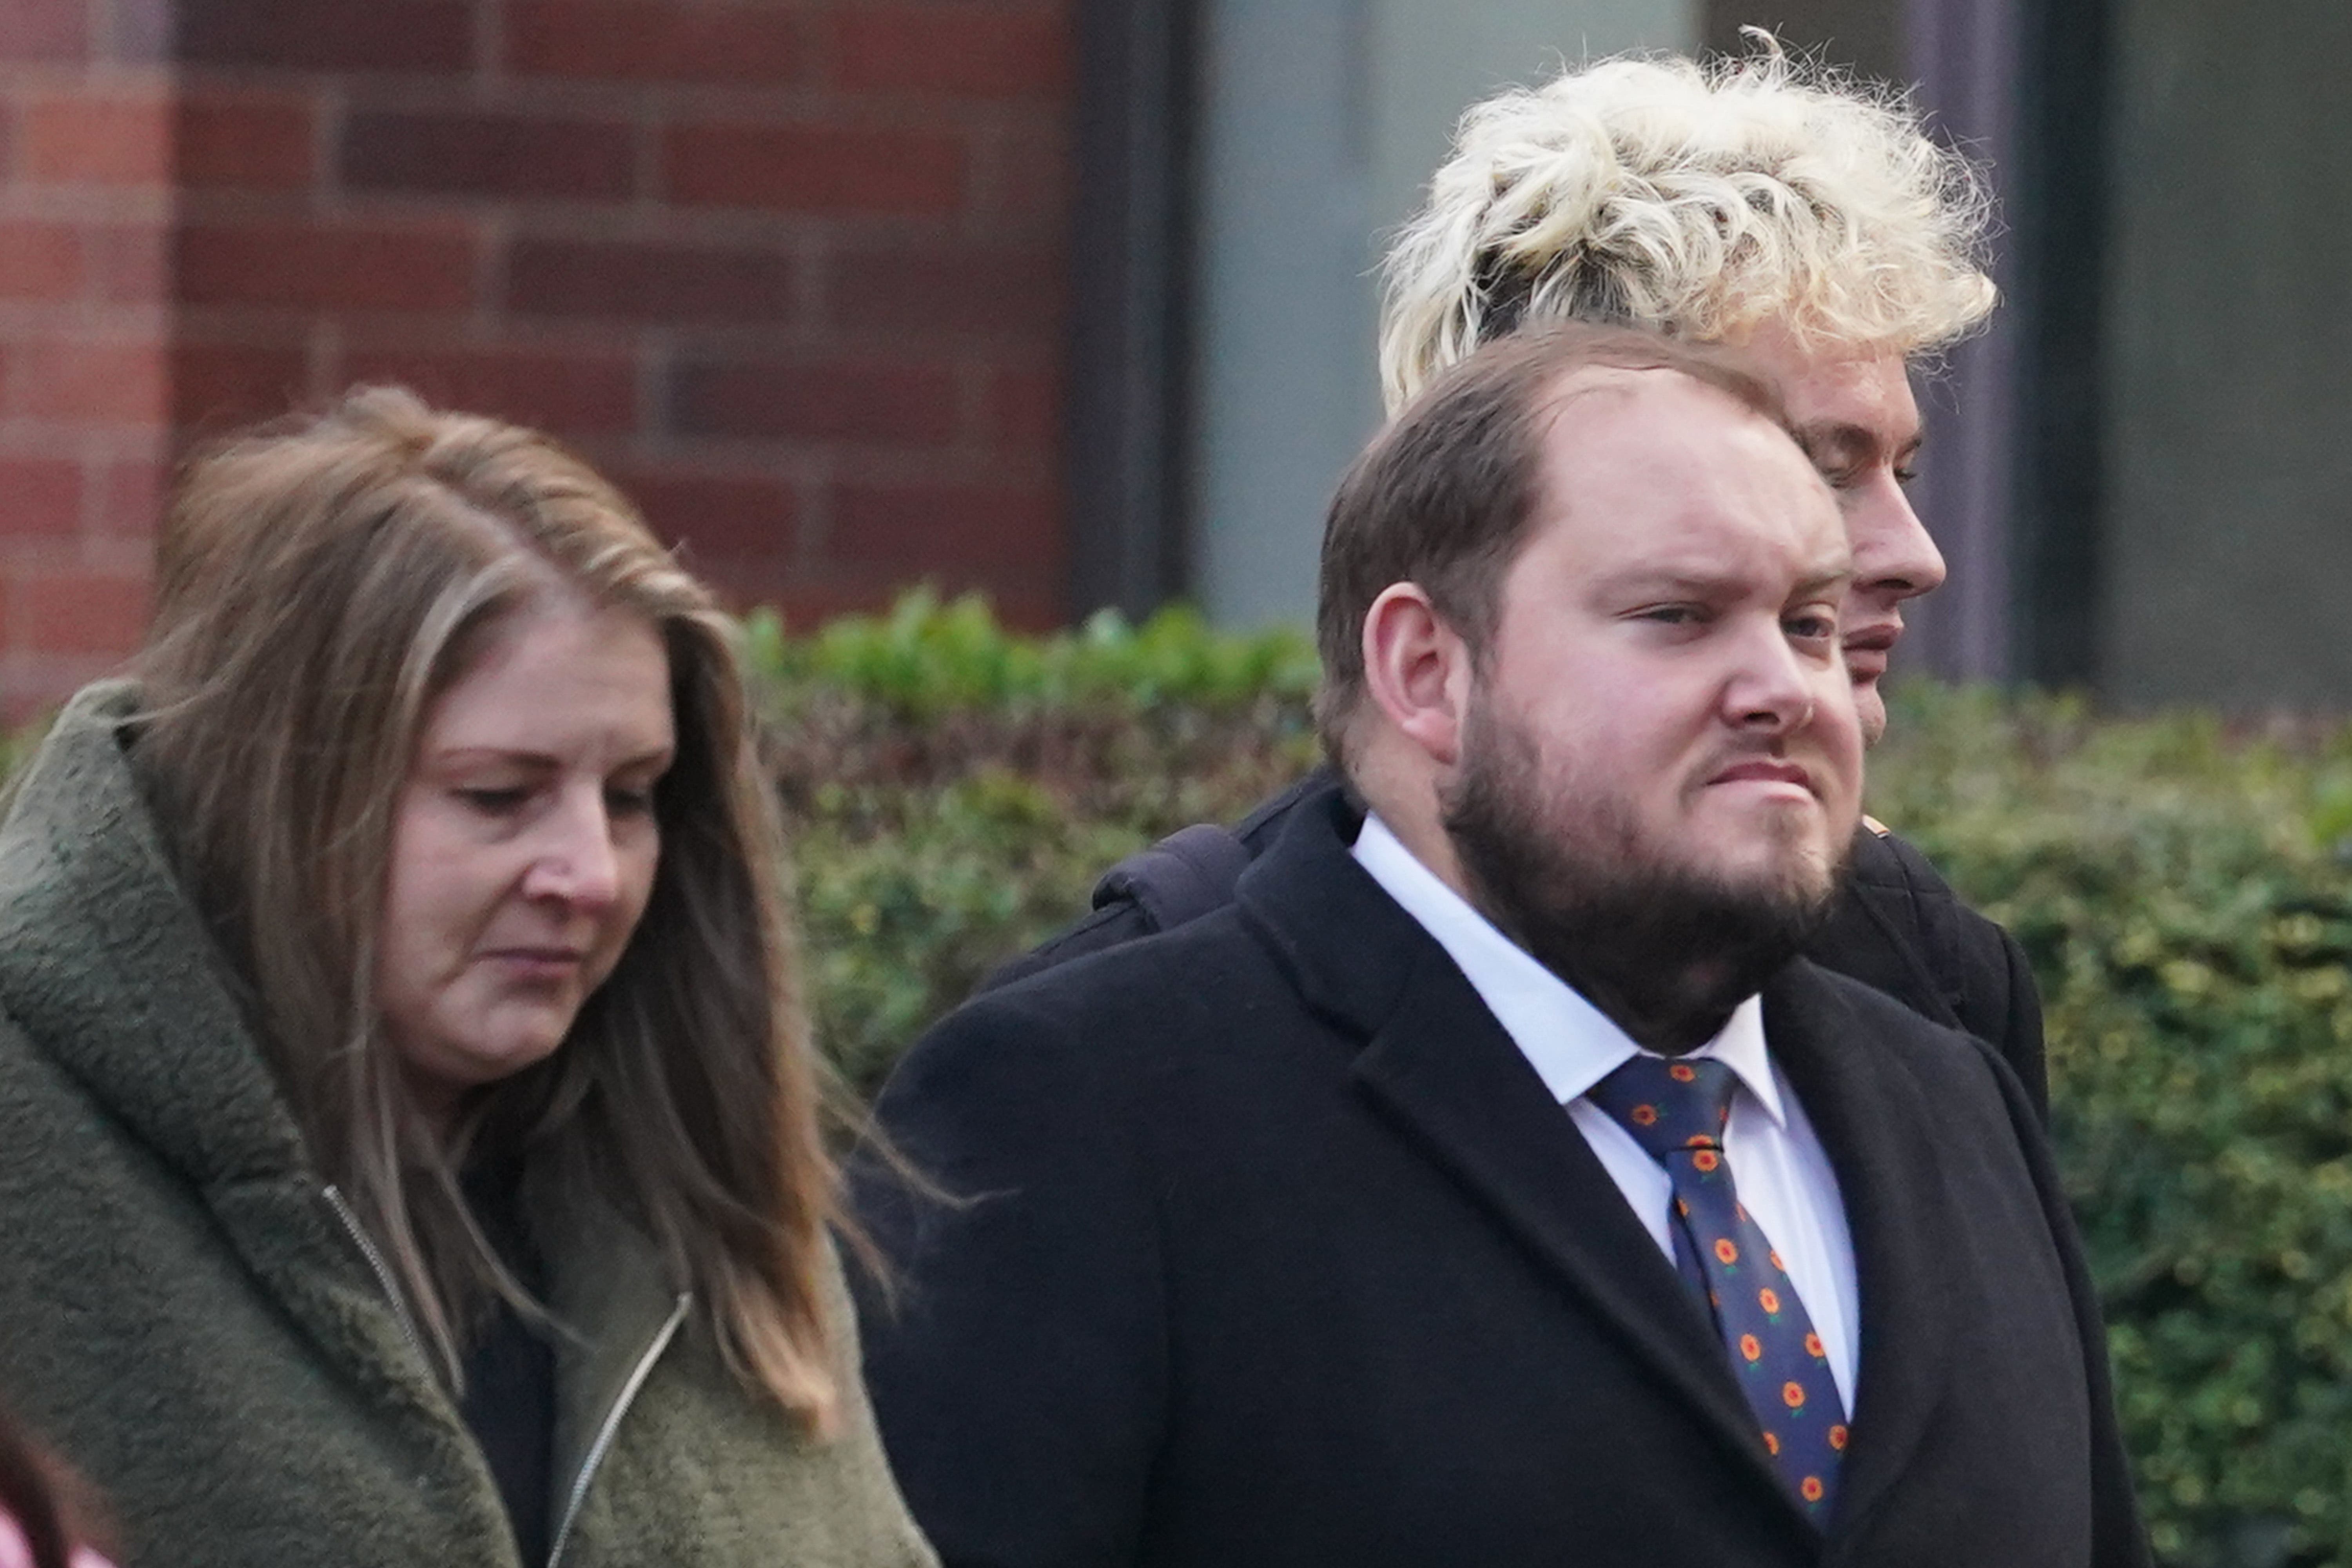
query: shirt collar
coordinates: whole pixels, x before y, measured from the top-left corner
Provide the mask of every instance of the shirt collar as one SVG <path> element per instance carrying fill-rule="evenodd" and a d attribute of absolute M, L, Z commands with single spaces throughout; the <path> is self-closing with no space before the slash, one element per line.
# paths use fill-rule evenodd
<path fill-rule="evenodd" d="M 1623 1062 L 1643 1052 L 1625 1032 L 1578 992 L 1506 936 L 1409 851 L 1376 815 L 1369 812 L 1351 852 L 1360 864 L 1447 952 L 1560 1104 L 1575 1101 Z M 1760 997 L 1752 995 L 1739 1004 L 1717 1037 L 1689 1055 L 1724 1061 L 1776 1123 L 1785 1124 L 1784 1110 L 1767 1049 Z"/>

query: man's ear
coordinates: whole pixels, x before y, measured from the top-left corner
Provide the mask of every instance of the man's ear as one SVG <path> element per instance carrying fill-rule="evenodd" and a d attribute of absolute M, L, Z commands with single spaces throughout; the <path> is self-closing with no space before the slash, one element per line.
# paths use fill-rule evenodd
<path fill-rule="evenodd" d="M 1442 617 L 1421 585 L 1409 582 L 1391 584 L 1372 602 L 1363 622 L 1362 650 L 1368 693 L 1391 726 L 1419 747 L 1438 767 L 1451 768 L 1458 760 L 1462 725 L 1471 692 L 1472 663 L 1468 646 Z"/>

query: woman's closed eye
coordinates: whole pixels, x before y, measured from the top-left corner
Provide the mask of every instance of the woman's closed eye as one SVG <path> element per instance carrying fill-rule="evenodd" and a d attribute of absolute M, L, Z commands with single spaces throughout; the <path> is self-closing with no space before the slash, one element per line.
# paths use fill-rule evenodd
<path fill-rule="evenodd" d="M 491 817 L 507 817 L 518 812 L 528 803 L 532 792 L 528 785 L 464 786 L 452 790 L 455 797 L 479 815 Z"/>
<path fill-rule="evenodd" d="M 653 812 L 655 797 L 652 786 L 624 787 L 612 785 L 605 792 L 606 810 L 615 817 L 649 816 Z"/>

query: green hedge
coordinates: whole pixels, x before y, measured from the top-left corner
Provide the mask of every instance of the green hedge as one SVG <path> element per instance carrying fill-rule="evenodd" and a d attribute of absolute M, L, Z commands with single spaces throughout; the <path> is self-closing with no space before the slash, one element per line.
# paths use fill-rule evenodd
<path fill-rule="evenodd" d="M 2352 1563 L 2352 926 L 2345 868 L 2352 851 L 2352 731 L 2341 725 L 2243 733 L 2200 716 L 2101 720 L 2078 702 L 1911 687 L 1898 693 L 1891 740 L 1873 756 L 1872 808 L 1923 847 L 1967 895 L 2017 932 L 2033 959 L 2048 1004 L 2056 1136 L 2107 1309 L 2124 1418 L 2160 1557 L 2180 1565 Z M 910 1037 L 994 964 L 1073 917 L 1099 870 L 1124 853 L 1190 820 L 1231 819 L 1310 763 L 1311 652 L 1298 637 L 1220 637 L 1180 614 L 1133 630 L 1105 617 L 1077 634 L 1039 641 L 1001 634 L 982 606 L 916 597 L 886 619 L 839 622 L 803 640 L 755 622 L 756 662 L 770 679 L 824 1040 L 856 1081 L 870 1087 Z"/>
<path fill-rule="evenodd" d="M 1232 818 L 1313 764 L 1317 753 L 1307 708 L 1317 672 L 1311 647 L 1295 633 L 1218 637 L 1188 611 L 1168 611 L 1138 628 L 1104 615 L 1076 632 L 1040 640 L 1007 637 L 976 599 L 946 605 L 918 593 L 884 618 L 839 620 L 804 638 L 786 638 L 772 616 L 754 616 L 749 631 L 753 661 L 767 689 L 779 787 L 794 823 L 794 852 L 822 1039 L 856 1085 L 869 1091 L 919 1028 L 962 999 L 989 970 L 1083 913 L 1095 879 L 1126 853 L 1192 821 Z"/>
<path fill-rule="evenodd" d="M 2282 734 L 2234 733 L 2202 714 L 2101 723 L 2077 703 L 1908 691 L 1872 780 L 1874 807 L 1902 826 L 1988 913 L 2014 930 L 2032 956 L 2047 1000 L 2055 1136 L 2103 1294 L 2125 1423 L 2159 1556 L 2182 1563 L 2352 1563 L 2352 913 L 2346 872 L 2352 848 L 2352 729 L 2339 724 Z"/>
<path fill-rule="evenodd" d="M 2185 1568 L 2352 1563 L 2352 725 L 2242 730 L 2198 714 L 2116 721 L 2069 700 L 2000 697 L 1915 684 L 1897 692 L 1891 737 L 1872 757 L 1871 808 L 1925 848 L 1963 892 L 2017 933 L 2033 960 L 2047 1003 L 2056 1140 L 2107 1311 L 2125 1426 L 2160 1560 Z M 1298 635 L 1219 636 L 1181 612 L 1132 628 L 1109 616 L 1051 639 L 1006 635 L 981 604 L 913 595 L 887 617 L 844 620 L 801 637 L 755 616 L 748 642 L 774 736 L 773 772 L 790 816 L 821 1038 L 854 1083 L 870 1089 L 909 1040 L 992 967 L 1076 916 L 1101 868 L 1186 822 L 1234 818 L 1311 764 L 1312 650 Z"/>

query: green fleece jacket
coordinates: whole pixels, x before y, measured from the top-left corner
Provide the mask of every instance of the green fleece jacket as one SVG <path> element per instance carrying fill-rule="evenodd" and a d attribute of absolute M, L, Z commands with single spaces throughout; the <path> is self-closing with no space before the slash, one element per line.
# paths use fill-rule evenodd
<path fill-rule="evenodd" d="M 347 1211 L 319 1176 L 221 976 L 216 952 L 171 872 L 122 750 L 118 721 L 134 695 L 121 684 L 94 687 L 75 700 L 30 766 L 0 834 L 0 1398 L 95 1485 L 115 1523 L 124 1565 L 518 1568 L 512 1534 L 482 1455 L 411 1335 Z M 642 1243 L 615 1223 L 583 1218 L 546 1237 L 551 1308 L 579 1340 L 559 1351 L 553 1527 L 563 1567 L 932 1564 L 889 1476 L 858 1383 L 847 1301 L 833 1280 L 851 1403 L 844 1435 L 818 1444 L 727 1375 Z"/>

